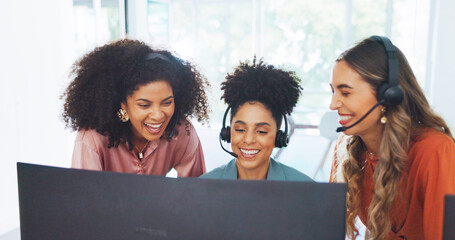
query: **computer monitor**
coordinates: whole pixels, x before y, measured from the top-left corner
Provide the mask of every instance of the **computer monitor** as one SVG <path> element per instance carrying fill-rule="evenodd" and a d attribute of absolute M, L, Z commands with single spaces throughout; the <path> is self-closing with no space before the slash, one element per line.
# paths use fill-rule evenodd
<path fill-rule="evenodd" d="M 150 176 L 60 168 L 17 163 L 21 232 L 22 239 L 78 239 L 95 239 L 99 240 L 128 239 L 276 239 L 345 239 L 346 188 L 345 184 L 272 181 L 217 180 L 209 179 L 187 178 L 172 179 L 160 176 Z"/>
<path fill-rule="evenodd" d="M 446 195 L 445 198 L 444 219 L 443 236 L 443 240 L 454 240 L 455 238 L 455 195 Z"/>

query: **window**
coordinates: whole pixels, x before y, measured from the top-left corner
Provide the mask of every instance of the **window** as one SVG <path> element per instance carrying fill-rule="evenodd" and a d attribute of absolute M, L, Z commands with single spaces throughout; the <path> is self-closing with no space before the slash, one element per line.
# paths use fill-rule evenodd
<path fill-rule="evenodd" d="M 79 57 L 87 51 L 91 51 L 94 47 L 105 44 L 106 42 L 115 40 L 125 36 L 124 31 L 125 33 L 124 9 L 123 0 L 73 0 L 74 26 L 75 27 L 74 34 L 74 54 Z"/>
<path fill-rule="evenodd" d="M 341 52 L 360 40 L 371 35 L 384 35 L 391 36 L 393 41 L 407 56 L 420 82 L 424 83 L 429 12 L 429 0 L 344 0 L 322 0 L 318 1 L 304 0 L 253 0 L 249 1 L 239 0 L 182 0 L 154 1 L 148 0 L 147 30 L 149 34 L 148 42 L 154 46 L 166 46 L 186 58 L 192 59 L 198 64 L 213 86 L 211 104 L 214 111 L 211 117 L 211 122 L 220 122 L 225 108 L 219 99 L 221 95 L 219 87 L 227 72 L 231 72 L 240 61 L 252 60 L 255 55 L 269 63 L 294 71 L 303 79 L 303 96 L 293 114 L 295 122 L 305 124 L 318 124 L 323 113 L 328 111 L 331 95 L 328 85 L 334 61 Z"/>

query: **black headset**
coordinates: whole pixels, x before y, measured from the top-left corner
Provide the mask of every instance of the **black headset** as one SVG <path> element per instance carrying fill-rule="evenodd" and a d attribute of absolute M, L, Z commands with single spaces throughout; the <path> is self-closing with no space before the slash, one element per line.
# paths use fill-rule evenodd
<path fill-rule="evenodd" d="M 275 141 L 275 147 L 281 148 L 287 146 L 289 142 L 288 129 L 287 119 L 285 115 L 283 115 L 284 120 L 285 124 L 285 132 L 278 130 Z M 231 129 L 230 126 L 225 126 L 226 118 L 228 113 L 231 108 L 229 105 L 225 112 L 223 118 L 222 128 L 220 132 L 220 139 L 228 143 L 232 142 L 231 141 L 230 133 Z"/>
<path fill-rule="evenodd" d="M 388 78 L 387 82 L 382 83 L 376 90 L 376 96 L 378 101 L 380 105 L 387 107 L 397 106 L 403 101 L 404 95 L 402 90 L 398 82 L 399 65 L 396 56 L 396 49 L 392 43 L 387 37 L 374 35 L 369 38 L 372 39 L 379 43 L 384 47 L 388 57 Z"/>

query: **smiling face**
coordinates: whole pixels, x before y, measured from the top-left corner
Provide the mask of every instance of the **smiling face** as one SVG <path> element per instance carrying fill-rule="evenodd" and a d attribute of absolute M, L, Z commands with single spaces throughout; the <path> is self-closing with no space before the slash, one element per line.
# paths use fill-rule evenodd
<path fill-rule="evenodd" d="M 174 112 L 175 105 L 173 91 L 169 83 L 161 80 L 162 81 L 154 81 L 140 87 L 131 95 L 127 97 L 126 103 L 121 103 L 121 107 L 126 110 L 129 116 L 133 135 L 133 141 L 135 145 L 138 144 L 142 145 L 144 141 L 150 141 L 158 139 L 161 137 L 169 122 Z"/>
<path fill-rule="evenodd" d="M 275 120 L 272 116 L 272 112 L 265 107 L 262 103 L 255 101 L 251 102 L 247 102 L 240 106 L 239 106 L 237 111 L 231 122 L 231 146 L 233 150 L 238 156 L 236 162 L 240 179 L 265 179 L 268 169 L 270 156 L 275 146 L 275 140 L 277 132 L 277 124 Z"/>
<path fill-rule="evenodd" d="M 375 91 L 370 84 L 363 79 L 360 74 L 359 74 L 349 66 L 344 60 L 337 62 L 333 70 L 331 85 L 333 94 L 330 109 L 338 112 L 340 119 L 339 123 L 345 127 L 351 126 L 353 124 L 365 115 L 377 102 Z M 363 120 L 355 126 L 343 132 L 348 135 L 358 135 L 363 138 L 366 137 L 371 137 L 376 138 L 381 135 L 383 127 L 379 120 L 381 117 L 381 106 L 376 108 Z"/>

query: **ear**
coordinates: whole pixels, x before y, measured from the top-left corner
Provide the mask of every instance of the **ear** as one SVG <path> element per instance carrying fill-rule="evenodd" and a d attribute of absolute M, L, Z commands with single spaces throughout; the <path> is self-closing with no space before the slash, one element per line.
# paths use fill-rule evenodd
<path fill-rule="evenodd" d="M 121 102 L 120 104 L 121 106 L 120 107 L 125 110 L 127 109 L 127 106 L 125 102 Z"/>

